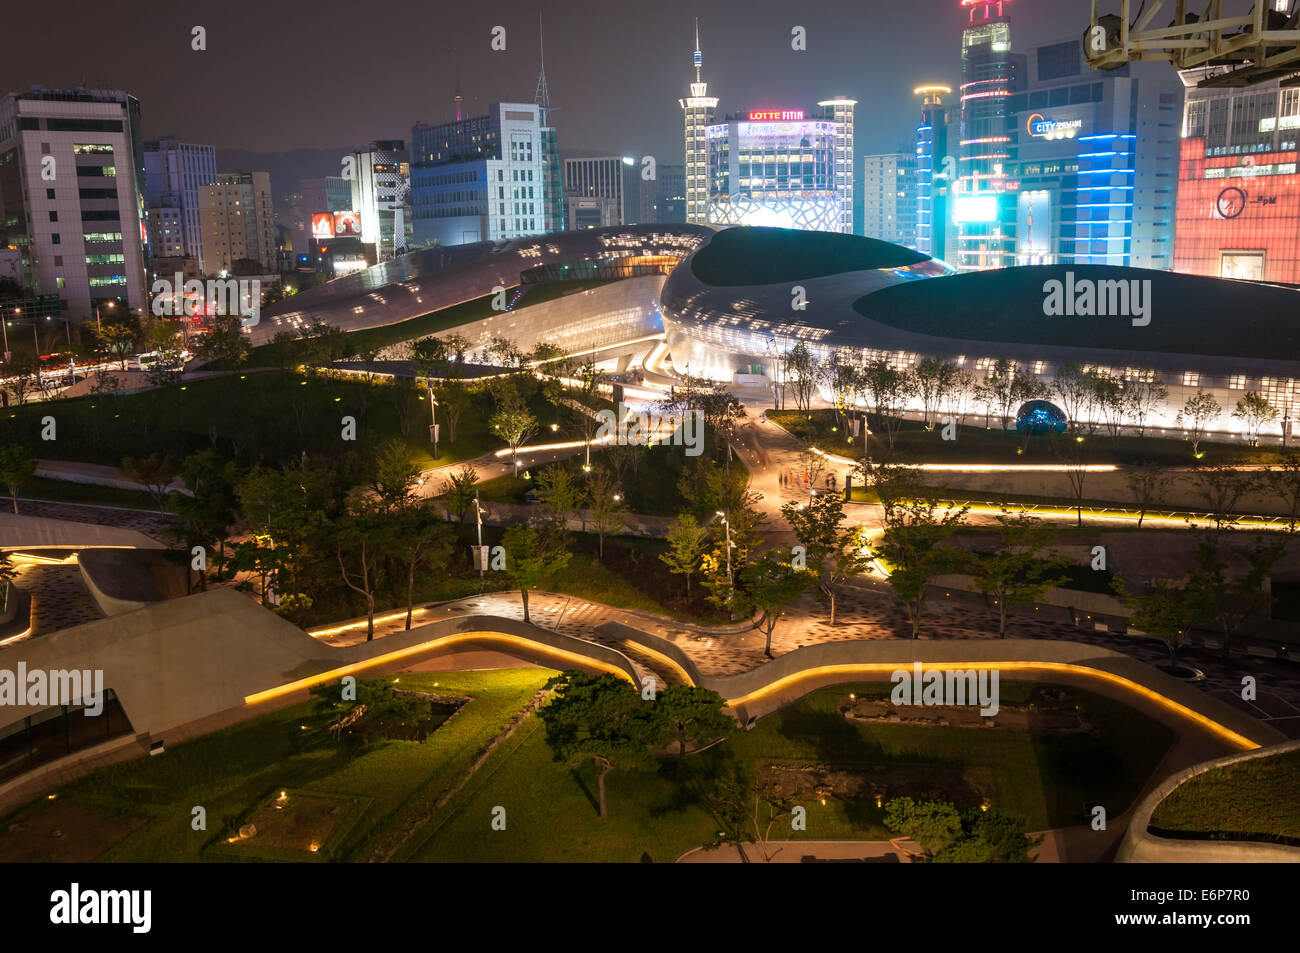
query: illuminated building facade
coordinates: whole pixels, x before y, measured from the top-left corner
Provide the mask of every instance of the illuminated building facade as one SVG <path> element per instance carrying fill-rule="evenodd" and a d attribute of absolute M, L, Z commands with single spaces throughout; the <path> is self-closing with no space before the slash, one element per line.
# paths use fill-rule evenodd
<path fill-rule="evenodd" d="M 1178 133 L 1183 87 L 1160 63 L 1135 63 L 1110 72 L 1089 72 L 1077 39 L 1031 47 L 1024 66 L 1025 88 L 1008 99 L 1014 158 L 1007 163 L 1002 184 L 1009 214 L 1013 212 L 1015 264 L 1087 264 L 1125 266 L 1168 270 L 1174 267 L 1174 221 L 1177 191 Z"/>
<path fill-rule="evenodd" d="M 684 113 L 685 129 L 684 141 L 685 149 L 686 221 L 691 224 L 706 224 L 709 192 L 708 152 L 706 131 L 713 121 L 718 99 L 707 95 L 707 85 L 702 78 L 702 55 L 697 21 L 694 57 L 695 80 L 690 86 L 691 96 L 678 100 Z"/>
<path fill-rule="evenodd" d="M 951 87 L 934 85 L 918 87 L 914 93 L 923 97 L 923 106 L 920 124 L 916 128 L 916 251 L 944 260 L 947 249 L 951 181 L 956 171 L 955 158 L 949 163 L 948 112 L 942 103 L 942 96 L 952 93 Z"/>
<path fill-rule="evenodd" d="M 411 164 L 411 200 L 414 242 L 423 244 L 435 241 L 444 246 L 503 240 L 540 234 L 563 228 L 563 206 L 557 146 L 543 106 L 533 103 L 495 103 L 487 115 L 436 125 L 417 124 L 412 131 Z"/>
<path fill-rule="evenodd" d="M 1177 214 L 1176 271 L 1226 278 L 1300 284 L 1300 176 L 1297 172 L 1297 142 L 1300 138 L 1300 87 L 1283 88 L 1278 80 L 1246 88 L 1194 88 L 1202 71 L 1186 71 L 1182 79 L 1189 86 L 1183 121 Z"/>
<path fill-rule="evenodd" d="M 958 246 L 955 264 L 961 271 L 1005 267 L 1015 264 L 1016 204 L 1007 187 L 1007 168 L 1015 156 L 1009 108 L 1010 98 L 1023 81 L 1024 57 L 1011 53 L 1010 23 L 1003 10 L 1007 0 L 961 0 L 961 6 L 970 10 L 970 24 L 962 31 L 961 115 L 958 189 L 952 207 L 958 233 Z"/>
<path fill-rule="evenodd" d="M 864 156 L 864 172 L 862 180 L 863 208 L 863 233 L 868 237 L 915 249 L 917 245 L 918 181 L 918 157 L 909 152 Z"/>
<path fill-rule="evenodd" d="M 761 109 L 706 127 L 708 186 L 707 223 L 721 225 L 756 225 L 846 233 L 852 233 L 853 175 L 843 167 L 847 157 L 852 155 L 854 101 L 841 98 L 822 103 L 823 117 L 808 119 L 802 109 Z"/>
<path fill-rule="evenodd" d="M 575 158 L 564 160 L 564 196 L 566 218 L 573 230 L 626 224 L 626 209 L 625 182 L 627 178 L 627 165 L 620 156 Z"/>
<path fill-rule="evenodd" d="M 112 300 L 141 312 L 147 305 L 145 271 L 148 254 L 144 209 L 145 188 L 138 99 L 123 91 L 33 87 L 29 91 L 0 97 L 0 229 L 5 232 L 6 244 L 20 251 L 24 286 L 29 295 L 56 296 L 73 321 L 90 318 L 97 302 Z"/>

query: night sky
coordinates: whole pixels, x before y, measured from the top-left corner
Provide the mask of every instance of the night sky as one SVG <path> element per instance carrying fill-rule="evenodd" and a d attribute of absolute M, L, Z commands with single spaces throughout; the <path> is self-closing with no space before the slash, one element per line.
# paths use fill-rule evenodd
<path fill-rule="evenodd" d="M 7 27 L 17 27 L 0 60 L 0 91 L 75 85 L 126 89 L 141 98 L 146 137 L 175 134 L 190 141 L 262 155 L 293 150 L 359 148 L 375 138 L 409 138 L 412 123 L 453 119 L 456 47 L 468 116 L 496 101 L 533 101 L 538 73 L 537 13 L 544 13 L 547 75 L 562 152 L 653 154 L 667 162 L 682 162 L 682 118 L 677 103 L 692 78 L 693 18 L 699 15 L 705 76 L 724 113 L 751 108 L 803 108 L 840 93 L 857 99 L 858 154 L 893 151 L 910 140 L 918 109 L 911 89 L 926 82 L 959 85 L 959 34 L 968 17 L 957 0 L 753 0 L 606 0 L 482 0 L 464 3 L 246 0 L 178 3 L 155 0 L 103 3 L 75 0 L 71 3 L 22 3 L 6 11 Z M 1089 0 L 1008 0 L 1015 48 L 1080 36 L 1089 16 Z M 490 30 L 498 23 L 507 29 L 507 52 L 490 51 Z M 790 50 L 791 28 L 797 24 L 808 30 L 808 52 Z M 207 52 L 191 51 L 190 30 L 195 24 L 207 27 Z"/>

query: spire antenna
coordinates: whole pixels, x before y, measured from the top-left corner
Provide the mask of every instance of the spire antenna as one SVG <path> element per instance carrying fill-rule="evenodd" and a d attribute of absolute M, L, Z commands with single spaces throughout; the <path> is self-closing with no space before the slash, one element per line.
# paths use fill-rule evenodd
<path fill-rule="evenodd" d="M 544 40 L 542 18 L 542 14 L 539 9 L 539 50 L 540 70 L 537 88 L 535 95 L 535 103 L 541 106 L 543 110 L 549 111 L 550 107 L 549 96 L 549 90 L 546 79 L 544 61 Z"/>

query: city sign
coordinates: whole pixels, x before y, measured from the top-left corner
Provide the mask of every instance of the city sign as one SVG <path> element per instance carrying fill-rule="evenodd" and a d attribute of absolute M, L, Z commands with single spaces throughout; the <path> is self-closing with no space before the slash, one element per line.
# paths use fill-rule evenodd
<path fill-rule="evenodd" d="M 1027 123 L 1027 130 L 1032 137 L 1063 138 L 1069 136 L 1082 128 L 1082 119 L 1056 121 L 1045 118 L 1042 114 L 1035 113 L 1030 116 Z"/>
<path fill-rule="evenodd" d="M 749 121 L 802 121 L 804 117 L 804 110 L 761 110 L 750 112 L 748 116 Z"/>

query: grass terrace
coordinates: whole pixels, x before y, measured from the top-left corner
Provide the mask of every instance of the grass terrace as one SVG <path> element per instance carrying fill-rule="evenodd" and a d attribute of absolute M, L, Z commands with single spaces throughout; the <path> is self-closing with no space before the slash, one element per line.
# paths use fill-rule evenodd
<path fill-rule="evenodd" d="M 1297 806 L 1297 794 L 1300 790 L 1300 751 L 1291 751 L 1269 757 L 1251 759 L 1211 770 L 1192 778 L 1178 787 L 1157 806 L 1150 824 L 1152 832 L 1160 835 L 1194 839 L 1263 841 L 1300 846 L 1300 810 Z"/>

